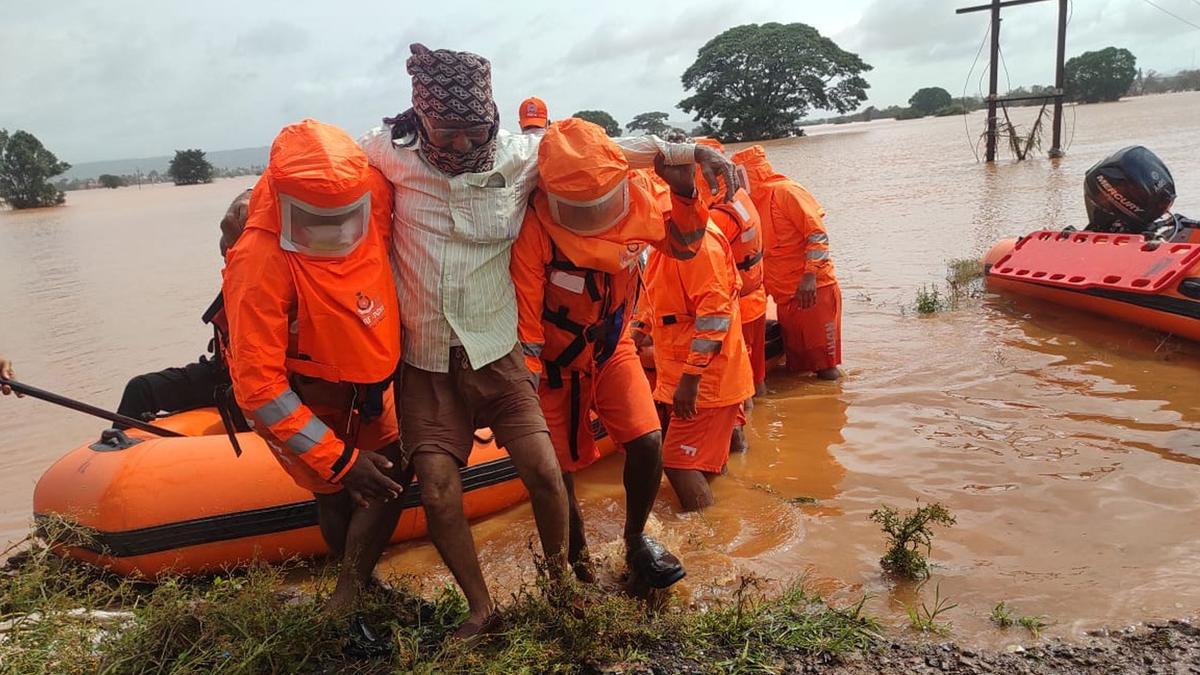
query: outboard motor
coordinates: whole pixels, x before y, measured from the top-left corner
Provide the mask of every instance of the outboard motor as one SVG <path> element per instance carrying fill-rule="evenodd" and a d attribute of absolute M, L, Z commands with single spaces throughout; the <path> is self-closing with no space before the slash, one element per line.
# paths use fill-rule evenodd
<path fill-rule="evenodd" d="M 1129 146 L 1092 166 L 1084 177 L 1084 197 L 1089 223 L 1086 229 L 1090 231 L 1143 234 L 1154 228 L 1154 223 L 1170 209 L 1176 197 L 1175 186 L 1172 176 L 1160 158 L 1143 146 Z"/>

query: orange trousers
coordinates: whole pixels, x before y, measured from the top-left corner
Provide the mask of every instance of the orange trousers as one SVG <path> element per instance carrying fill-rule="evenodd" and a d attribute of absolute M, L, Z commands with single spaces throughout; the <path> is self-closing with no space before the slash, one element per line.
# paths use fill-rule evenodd
<path fill-rule="evenodd" d="M 817 288 L 815 305 L 803 310 L 795 299 L 789 299 L 787 303 L 779 305 L 777 309 L 778 318 L 783 335 L 787 369 L 792 372 L 814 372 L 836 367 L 841 363 L 841 309 L 842 305 L 840 287 L 836 283 Z"/>

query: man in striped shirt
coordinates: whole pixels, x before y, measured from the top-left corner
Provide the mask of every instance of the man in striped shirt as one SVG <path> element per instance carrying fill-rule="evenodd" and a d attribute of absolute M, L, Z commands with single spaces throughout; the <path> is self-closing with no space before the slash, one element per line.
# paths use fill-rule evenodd
<path fill-rule="evenodd" d="M 506 448 L 530 495 L 543 549 L 552 573 L 561 574 L 567 527 L 566 494 L 536 391 L 536 381 L 526 368 L 517 339 L 516 301 L 509 268 L 511 246 L 519 231 L 529 197 L 537 183 L 537 150 L 541 135 L 512 135 L 499 129 L 499 116 L 492 96 L 489 61 L 474 54 L 413 46 L 407 69 L 413 77 L 413 107 L 365 135 L 360 142 L 370 160 L 396 187 L 392 254 L 403 319 L 404 365 L 398 403 L 404 446 L 415 464 L 432 539 L 468 599 L 469 617 L 457 633 L 462 638 L 488 629 L 494 612 L 463 511 L 459 468 L 466 463 L 476 427 L 490 427 L 500 445 Z M 668 164 L 699 163 L 715 184 L 718 170 L 735 182 L 733 167 L 716 152 L 688 145 L 665 144 L 652 136 L 619 141 L 631 167 L 651 167 L 660 152 Z"/>

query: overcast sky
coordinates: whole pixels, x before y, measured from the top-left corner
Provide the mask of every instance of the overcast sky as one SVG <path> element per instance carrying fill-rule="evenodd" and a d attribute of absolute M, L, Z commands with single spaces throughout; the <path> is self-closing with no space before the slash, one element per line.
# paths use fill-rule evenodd
<path fill-rule="evenodd" d="M 674 106 L 685 96 L 679 78 L 704 43 L 730 26 L 771 21 L 808 23 L 873 65 L 869 103 L 882 107 L 903 102 L 919 87 L 937 85 L 959 96 L 986 29 L 987 12 L 956 17 L 953 8 L 985 0 L 691 0 L 684 2 L 633 0 L 534 2 L 385 2 L 108 0 L 104 2 L 0 0 L 0 128 L 29 130 L 67 162 L 163 155 L 187 146 L 212 150 L 267 145 L 282 125 L 309 116 L 341 125 L 355 135 L 408 105 L 411 87 L 403 65 L 409 43 L 474 51 L 491 59 L 503 125 L 514 129 L 516 104 L 528 94 L 544 97 L 554 118 L 585 108 L 605 109 L 624 124 L 641 111 L 662 110 L 676 121 L 691 119 Z M 1142 0 L 1075 0 L 1068 38 L 1068 55 L 1115 44 L 1132 50 L 1142 68 L 1169 72 L 1196 64 L 1200 32 L 1160 12 Z M 1052 83 L 1056 2 L 1005 9 L 1002 43 L 1011 84 Z M 1200 25 L 1199 0 L 1155 0 L 1158 4 Z M 978 75 L 968 85 L 968 95 L 978 91 Z"/>

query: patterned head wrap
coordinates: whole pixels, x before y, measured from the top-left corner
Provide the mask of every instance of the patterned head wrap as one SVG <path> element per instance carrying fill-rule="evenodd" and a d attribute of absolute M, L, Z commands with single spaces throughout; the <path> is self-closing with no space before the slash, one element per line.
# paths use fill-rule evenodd
<path fill-rule="evenodd" d="M 467 172 L 483 172 L 492 169 L 495 153 L 495 140 L 499 127 L 499 114 L 492 94 L 490 61 L 473 53 L 447 50 L 431 50 L 417 42 L 409 46 L 412 54 L 407 61 L 407 71 L 412 77 L 412 93 L 413 107 L 416 117 L 431 121 L 450 121 L 492 125 L 488 142 L 464 153 L 437 147 L 430 143 L 424 125 L 418 121 L 415 130 L 421 142 L 421 152 L 428 161 L 446 174 L 455 175 Z"/>

